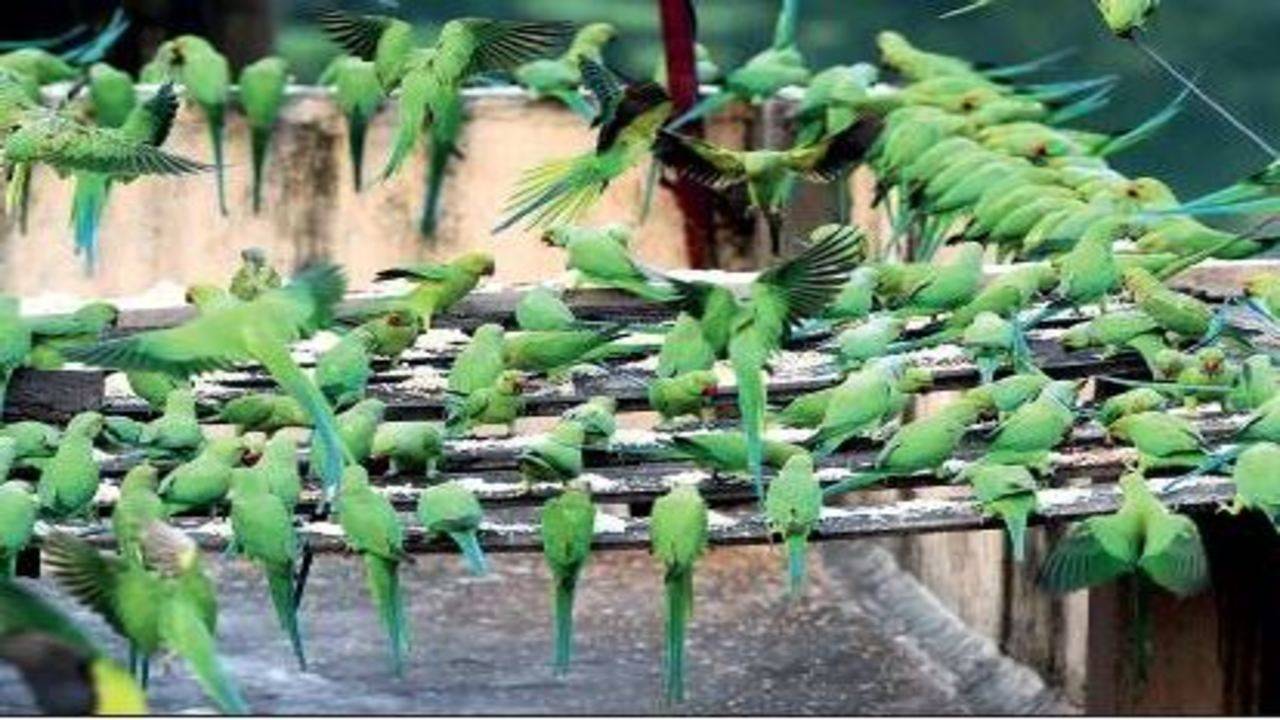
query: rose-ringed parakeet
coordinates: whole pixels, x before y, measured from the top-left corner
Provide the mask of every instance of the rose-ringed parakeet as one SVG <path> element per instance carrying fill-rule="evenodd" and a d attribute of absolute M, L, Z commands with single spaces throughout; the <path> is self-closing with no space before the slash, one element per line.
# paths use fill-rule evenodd
<path fill-rule="evenodd" d="M 1139 469 L 1143 470 L 1170 467 L 1199 467 L 1206 457 L 1204 440 L 1197 429 L 1185 418 L 1158 411 L 1147 411 L 1120 417 L 1107 427 L 1109 436 L 1131 443 L 1139 452 Z"/>
<path fill-rule="evenodd" d="M 230 400 L 221 408 L 218 416 L 221 421 L 235 426 L 238 433 L 257 431 L 271 433 L 283 428 L 292 427 L 312 427 L 312 421 L 301 404 L 291 396 L 269 393 L 250 393 Z"/>
<path fill-rule="evenodd" d="M 283 282 L 278 272 L 269 262 L 265 251 L 259 247 L 247 247 L 240 252 L 241 262 L 230 282 L 228 289 L 231 295 L 242 301 L 251 301 L 271 290 L 281 287 Z"/>
<path fill-rule="evenodd" d="M 545 286 L 536 286 L 523 294 L 515 309 L 516 323 L 520 330 L 527 331 L 567 330 L 575 327 L 578 321 L 572 311 L 555 291 Z"/>
<path fill-rule="evenodd" d="M 553 593 L 552 597 L 554 636 L 553 670 L 558 676 L 568 673 L 572 655 L 574 597 L 582 571 L 590 555 L 596 514 L 596 509 L 588 492 L 572 486 L 559 495 L 546 501 L 540 513 L 540 525 L 544 557 L 552 575 Z"/>
<path fill-rule="evenodd" d="M 103 416 L 95 412 L 83 412 L 72 419 L 62 435 L 55 453 L 42 467 L 37 487 L 42 515 L 55 520 L 87 515 L 93 511 L 93 502 L 99 486 L 100 468 L 93 454 L 93 443 L 104 427 Z"/>
<path fill-rule="evenodd" d="M 565 249 L 568 254 L 567 268 L 577 272 L 582 280 L 593 286 L 619 289 L 647 300 L 663 302 L 675 299 L 675 294 L 671 287 L 660 283 L 660 276 L 644 267 L 630 254 L 629 247 L 633 232 L 621 223 L 596 228 L 561 224 L 548 230 L 543 234 L 543 241 L 548 245 Z"/>
<path fill-rule="evenodd" d="M 708 510 L 705 502 L 693 485 L 680 485 L 655 501 L 651 517 L 650 530 L 652 552 L 662 562 L 665 569 L 664 583 L 666 590 L 666 651 L 664 657 L 664 691 L 668 702 L 682 702 L 685 694 L 685 638 L 687 625 L 693 613 L 693 575 L 696 563 L 706 550 L 708 542 Z"/>
<path fill-rule="evenodd" d="M 313 460 L 318 475 L 324 479 L 326 493 L 330 496 L 336 491 L 346 456 L 332 408 L 314 383 L 302 372 L 289 353 L 289 344 L 330 324 L 333 306 L 342 298 L 346 283 L 341 270 L 332 265 L 317 265 L 299 273 L 288 286 L 267 292 L 250 302 L 211 311 L 174 328 L 146 332 L 86 348 L 69 350 L 67 356 L 85 363 L 128 370 L 164 371 L 184 376 L 233 367 L 249 359 L 259 361 L 277 384 L 303 406 L 315 427 Z"/>
<path fill-rule="evenodd" d="M 0 579 L 0 661 L 14 665 L 23 676 L 40 710 L 51 715 L 142 715 L 148 712 L 145 693 L 127 672 L 106 655 L 63 613 L 36 593 L 14 582 Z"/>
<path fill-rule="evenodd" d="M 209 508 L 225 499 L 229 490 L 232 470 L 241 462 L 246 448 L 240 438 L 218 438 L 209 442 L 203 451 L 193 459 L 173 469 L 163 480 L 158 491 L 170 514 Z"/>
<path fill-rule="evenodd" d="M 1033 475 L 1025 466 L 1018 464 L 1000 464 L 984 461 L 969 466 L 961 475 L 973 488 L 975 498 L 985 515 L 999 517 L 1005 526 L 1014 562 L 1022 562 L 1025 557 L 1025 537 L 1028 517 L 1036 510 L 1038 502 L 1036 493 L 1038 486 Z"/>
<path fill-rule="evenodd" d="M 132 76 L 105 63 L 97 63 L 90 68 L 88 81 L 89 101 L 94 121 L 101 127 L 118 128 L 124 125 L 137 102 Z M 96 255 L 98 228 L 105 205 L 110 182 L 109 177 L 96 173 L 76 172 L 71 214 L 77 254 L 84 253 L 87 266 L 92 268 Z"/>
<path fill-rule="evenodd" d="M 710 370 L 695 370 L 669 377 L 658 377 L 649 381 L 648 398 L 651 408 L 659 413 L 662 419 L 662 425 L 669 425 L 678 418 L 686 416 L 700 416 L 718 390 L 718 379 L 716 373 Z"/>
<path fill-rule="evenodd" d="M 603 395 L 592 397 L 586 402 L 567 410 L 562 416 L 565 420 L 577 422 L 583 426 L 584 445 L 594 447 L 607 447 L 617 430 L 617 400 L 611 396 Z"/>
<path fill-rule="evenodd" d="M 237 469 L 232 472 L 229 497 L 231 506 L 230 515 L 234 548 L 245 557 L 262 567 L 267 580 L 270 598 L 279 622 L 289 639 L 300 669 L 305 672 L 307 664 L 299 623 L 295 582 L 302 547 L 295 529 L 293 510 L 274 494 L 263 475 L 248 469 Z"/>
<path fill-rule="evenodd" d="M 80 307 L 72 313 L 29 320 L 27 324 L 31 332 L 32 346 L 28 361 L 30 367 L 40 370 L 52 370 L 61 369 L 65 363 L 65 351 L 73 347 L 92 344 L 98 341 L 104 332 L 116 326 L 120 313 L 118 308 L 111 303 L 93 302 Z"/>
<path fill-rule="evenodd" d="M 504 209 L 505 217 L 494 229 L 495 235 L 525 220 L 527 227 L 549 227 L 574 222 L 591 209 L 613 181 L 643 161 L 649 154 L 662 127 L 671 118 L 673 101 L 663 88 L 654 82 L 639 82 L 622 89 L 605 68 L 589 60 L 582 60 L 583 80 L 601 102 L 602 108 L 597 120 L 600 129 L 594 149 L 581 155 L 547 161 L 524 171 Z"/>
<path fill-rule="evenodd" d="M 143 536 L 152 522 L 165 520 L 168 516 L 168 511 L 158 493 L 159 481 L 158 469 L 145 462 L 130 469 L 121 482 L 119 496 L 113 509 L 111 523 L 119 554 L 124 561 L 141 565 L 143 561 Z"/>
<path fill-rule="evenodd" d="M 1047 384 L 1036 399 L 1020 407 L 1006 418 L 995 430 L 983 461 L 995 465 L 1021 465 L 1047 472 L 1050 452 L 1064 439 L 1074 425 L 1077 384 L 1072 381 L 1055 381 Z"/>
<path fill-rule="evenodd" d="M 716 359 L 716 350 L 706 338 L 698 318 L 686 312 L 681 312 L 670 330 L 665 334 L 663 344 L 659 353 L 656 373 L 659 378 L 669 378 L 697 371 L 707 371 L 713 367 Z"/>
<path fill-rule="evenodd" d="M 410 281 L 415 287 L 402 296 L 375 302 L 368 308 L 357 311 L 357 316 L 363 319 L 395 309 L 409 309 L 419 317 L 424 331 L 430 329 L 432 318 L 436 315 L 447 311 L 475 288 L 483 277 L 493 276 L 495 269 L 494 257 L 486 252 L 475 252 L 462 255 L 446 263 L 439 264 L 428 263 L 392 268 L 378 272 L 376 278 L 379 282 L 401 279 Z"/>
<path fill-rule="evenodd" d="M 381 107 L 386 97 L 378 78 L 375 63 L 345 55 L 337 58 L 321 76 L 318 84 L 331 86 L 337 104 L 346 119 L 348 138 L 348 149 L 352 170 L 354 189 L 358 192 L 363 189 L 363 161 L 367 131 L 371 121 Z"/>
<path fill-rule="evenodd" d="M 664 456 L 692 461 L 695 465 L 716 474 L 750 474 L 748 443 L 741 432 L 706 432 L 671 437 Z M 763 464 L 774 469 L 780 469 L 793 456 L 807 453 L 805 449 L 798 445 L 765 438 L 763 442 Z"/>
<path fill-rule="evenodd" d="M 563 483 L 573 479 L 582 473 L 585 430 L 583 423 L 575 420 L 562 420 L 547 434 L 539 438 L 518 455 L 518 466 L 522 479 L 528 483 Z"/>
<path fill-rule="evenodd" d="M 731 300 L 732 314 L 712 313 L 723 289 L 707 283 L 673 281 L 683 298 L 684 309 L 698 316 L 704 322 L 704 332 L 709 338 L 722 333 L 728 337 L 727 350 L 738 386 L 738 404 L 747 445 L 748 465 L 758 496 L 762 500 L 763 435 L 767 405 L 767 389 L 763 377 L 768 360 L 783 346 L 793 326 L 806 318 L 817 317 L 840 289 L 854 266 L 861 239 L 859 231 L 837 225 L 833 231 L 822 235 L 799 255 L 764 272 L 752 283 L 746 301 Z M 709 317 L 729 327 L 706 331 L 706 325 Z"/>
<path fill-rule="evenodd" d="M 820 458 L 835 452 L 851 438 L 875 431 L 902 408 L 902 393 L 898 387 L 898 371 L 891 362 L 881 361 L 851 374 L 835 388 L 826 400 L 826 406 L 817 430 L 805 443 Z"/>
<path fill-rule="evenodd" d="M 595 119 L 597 111 L 581 94 L 579 87 L 582 83 L 580 61 L 584 57 L 603 65 L 603 49 L 617 36 L 617 30 L 612 24 L 604 22 L 589 23 L 579 29 L 565 52 L 557 58 L 531 60 L 514 69 L 513 74 L 517 82 L 532 93 L 535 99 L 550 98 L 557 100 L 588 122 Z"/>
<path fill-rule="evenodd" d="M 398 574 L 400 564 L 410 559 L 403 549 L 404 529 L 389 499 L 370 486 L 367 470 L 354 464 L 345 470 L 336 506 L 338 519 L 348 545 L 363 558 L 370 592 L 387 636 L 394 675 L 402 676 L 404 662 L 409 651 L 410 631 Z"/>
<path fill-rule="evenodd" d="M 13 578 L 16 571 L 18 556 L 29 545 L 39 512 L 39 502 L 30 485 L 24 481 L 0 479 L 0 581 Z M 0 446 L 1 453 L 4 446 Z"/>
<path fill-rule="evenodd" d="M 378 426 L 383 420 L 386 408 L 385 402 L 375 398 L 368 398 L 357 403 L 337 417 L 338 433 L 352 462 L 364 463 L 372 452 L 374 438 Z M 312 462 L 315 462 L 313 449 Z"/>
<path fill-rule="evenodd" d="M 343 409 L 363 399 L 367 392 L 368 383 L 374 372 L 372 366 L 372 352 L 375 340 L 372 330 L 362 325 L 350 331 L 335 344 L 321 353 L 316 362 L 314 382 L 335 409 Z"/>
<path fill-rule="evenodd" d="M 447 482 L 425 489 L 420 496 L 417 511 L 418 518 L 429 533 L 447 535 L 457 546 L 462 553 L 468 568 L 474 575 L 485 575 L 488 571 L 488 564 L 477 537 L 477 532 L 483 517 L 483 510 L 473 491 L 455 482 Z"/>
<path fill-rule="evenodd" d="M 386 459 L 390 463 L 391 474 L 400 475 L 424 473 L 429 477 L 435 476 L 437 465 L 444 453 L 442 429 L 438 424 L 420 421 L 403 421 L 399 422 L 384 422 L 378 427 L 373 439 L 370 458 L 376 460 Z"/>
<path fill-rule="evenodd" d="M 782 536 L 786 546 L 789 594 L 796 596 L 801 592 L 806 576 L 806 558 L 808 538 L 816 527 L 821 515 L 823 495 L 822 489 L 814 473 L 813 460 L 810 456 L 801 454 L 790 458 L 769 486 L 765 497 L 765 516 L 771 531 Z"/>
<path fill-rule="evenodd" d="M 1280 445 L 1265 441 L 1252 444 L 1239 455 L 1232 476 L 1236 487 L 1236 495 L 1229 508 L 1230 513 L 1237 514 L 1245 510 L 1255 510 L 1261 513 L 1280 531 Z"/>
<path fill-rule="evenodd" d="M 139 444 L 145 448 L 149 455 L 156 457 L 189 457 L 200 449 L 205 443 L 205 438 L 200 426 L 196 411 L 196 400 L 193 392 L 188 389 L 176 389 L 166 399 L 163 415 L 144 426 L 138 440 Z"/>
<path fill-rule="evenodd" d="M 239 79 L 239 99 L 246 116 L 251 134 L 252 190 L 252 207 L 255 214 L 261 212 L 263 192 L 263 173 L 273 131 L 283 104 L 285 91 L 288 80 L 288 62 L 283 58 L 269 55 L 243 67 Z"/>

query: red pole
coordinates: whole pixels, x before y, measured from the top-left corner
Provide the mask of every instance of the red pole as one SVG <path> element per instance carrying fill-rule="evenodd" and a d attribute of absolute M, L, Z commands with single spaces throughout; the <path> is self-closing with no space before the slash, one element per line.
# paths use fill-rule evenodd
<path fill-rule="evenodd" d="M 674 116 L 680 116 L 698 101 L 698 82 L 695 57 L 696 20 L 691 0 L 659 0 L 669 92 L 675 104 Z M 686 179 L 678 178 L 675 183 L 674 192 L 685 222 L 685 238 L 686 252 L 690 266 L 694 268 L 707 268 L 710 263 L 710 246 L 713 221 L 706 189 Z M 702 123 L 692 123 L 682 128 L 682 132 L 696 136 L 702 136 Z"/>

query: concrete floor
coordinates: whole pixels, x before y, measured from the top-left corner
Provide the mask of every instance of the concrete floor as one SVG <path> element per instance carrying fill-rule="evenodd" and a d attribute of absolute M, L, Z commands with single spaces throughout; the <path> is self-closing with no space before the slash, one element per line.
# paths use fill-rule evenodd
<path fill-rule="evenodd" d="M 467 577 L 456 557 L 432 555 L 403 570 L 415 637 L 412 661 L 403 680 L 389 676 L 380 630 L 365 593 L 361 565 L 351 557 L 318 557 L 304 604 L 304 622 L 312 668 L 299 673 L 276 626 L 260 575 L 241 561 L 215 561 L 222 600 L 220 647 L 256 712 L 302 714 L 363 713 L 552 714 L 659 713 L 662 618 L 661 574 L 655 562 L 644 552 L 599 555 L 584 577 L 578 601 L 575 667 L 568 677 L 559 681 L 549 674 L 548 577 L 539 556 L 506 555 L 495 558 L 491 577 Z M 689 636 L 688 702 L 673 710 L 695 714 L 940 714 L 1063 711 L 1032 673 L 994 654 L 989 643 L 970 637 L 871 541 L 825 543 L 812 563 L 810 589 L 802 600 L 784 600 L 779 558 L 771 548 L 717 548 L 708 555 L 696 579 L 697 608 Z M 152 709 L 170 713 L 208 709 L 202 695 L 179 662 L 169 659 L 153 670 Z M 25 689 L 9 669 L 0 667 L 0 713 L 31 711 Z M 76 614 L 118 652 L 121 648 L 104 626 L 84 612 Z M 964 674 L 974 667 L 984 678 L 981 696 Z M 944 659 L 936 654 L 958 652 L 965 657 Z"/>

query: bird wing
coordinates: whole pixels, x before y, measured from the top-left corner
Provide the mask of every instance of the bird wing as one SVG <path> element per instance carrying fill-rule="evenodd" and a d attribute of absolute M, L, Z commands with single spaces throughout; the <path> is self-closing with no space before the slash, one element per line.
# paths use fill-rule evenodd
<path fill-rule="evenodd" d="M 674 169 L 681 175 L 711 189 L 722 190 L 746 182 L 748 178 L 742 158 L 743 153 L 723 148 L 700 139 L 680 135 L 665 130 L 660 133 L 654 148 L 655 155 L 662 163 Z"/>
<path fill-rule="evenodd" d="M 423 263 L 413 265 L 392 267 L 378 272 L 375 276 L 376 281 L 387 281 L 399 279 L 405 279 L 419 281 L 445 281 L 453 274 L 454 270 L 449 264 Z"/>
<path fill-rule="evenodd" d="M 1200 535 L 1194 522 L 1186 516 L 1167 513 L 1149 520 L 1146 540 L 1142 555 L 1138 562 L 1139 566 L 1153 582 L 1178 595 L 1184 596 L 1194 594 L 1209 584 L 1208 562 Z"/>
<path fill-rule="evenodd" d="M 1066 593 L 1111 581 L 1130 570 L 1131 566 L 1127 561 L 1108 552 L 1095 534 L 1100 530 L 1106 530 L 1100 523 L 1109 518 L 1094 518 L 1074 526 L 1054 548 L 1039 572 L 1039 583 L 1051 592 Z"/>
<path fill-rule="evenodd" d="M 602 123 L 597 142 L 596 153 L 602 153 L 613 147 L 623 132 L 642 116 L 661 105 L 671 102 L 671 98 L 663 87 L 651 81 L 646 81 L 628 86 L 623 92 L 608 120 Z"/>
<path fill-rule="evenodd" d="M 856 265 L 858 248 L 863 237 L 856 228 L 846 226 L 810 246 L 800 255 L 770 269 L 759 276 L 753 285 L 753 295 L 757 298 L 768 298 L 785 308 L 786 320 L 793 325 L 806 318 L 818 316 L 826 307 L 839 291 Z"/>
<path fill-rule="evenodd" d="M 785 155 L 789 168 L 813 182 L 832 182 L 847 169 L 862 160 L 879 135 L 884 124 L 878 117 L 870 116 L 860 119 L 845 129 L 829 137 L 806 146 L 794 149 Z"/>
<path fill-rule="evenodd" d="M 61 587 L 80 603 L 103 617 L 109 625 L 123 634 L 123 624 L 115 606 L 115 593 L 116 583 L 121 567 L 121 561 L 114 556 L 101 553 L 88 543 L 81 539 L 63 532 L 53 532 L 48 535 L 42 545 L 44 559 L 51 573 Z"/>
<path fill-rule="evenodd" d="M 92 345 L 69 348 L 64 353 L 68 359 L 97 366 L 129 370 L 158 371 L 181 377 L 234 368 L 237 363 L 252 360 L 236 331 L 239 325 L 249 322 L 252 312 L 244 313 L 245 305 L 208 313 L 174 328 L 152 331 Z"/>
<path fill-rule="evenodd" d="M 584 56 L 579 59 L 579 68 L 583 83 L 596 99 L 600 109 L 599 113 L 592 123 L 593 127 L 607 124 L 611 122 L 622 100 L 624 93 L 623 89 L 611 72 L 604 65 Z"/>
<path fill-rule="evenodd" d="M 374 58 L 380 38 L 385 29 L 396 19 L 390 16 L 371 14 L 359 15 L 338 10 L 322 10 L 317 15 L 317 21 L 323 31 L 332 39 L 353 55 L 367 61 Z"/>
<path fill-rule="evenodd" d="M 513 70 L 520 65 L 550 52 L 569 38 L 574 33 L 574 24 L 566 22 L 495 20 L 483 18 L 466 18 L 449 22 L 454 32 L 463 33 L 472 41 L 474 49 L 465 76 L 489 72 Z M 451 31 L 447 27 L 442 33 L 442 37 Z"/>

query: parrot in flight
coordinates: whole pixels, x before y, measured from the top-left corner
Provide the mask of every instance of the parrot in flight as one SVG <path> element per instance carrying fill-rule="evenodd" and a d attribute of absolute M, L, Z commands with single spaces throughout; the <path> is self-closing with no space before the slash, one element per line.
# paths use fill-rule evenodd
<path fill-rule="evenodd" d="M 558 58 L 533 60 L 516 68 L 513 74 L 518 83 L 530 91 L 536 99 L 545 97 L 557 100 L 587 121 L 593 121 L 598 111 L 585 100 L 579 89 L 582 82 L 581 59 L 586 58 L 598 64 L 603 64 L 603 50 L 617 35 L 617 29 L 610 23 L 599 22 L 586 25 L 579 29 L 566 51 Z"/>
<path fill-rule="evenodd" d="M 332 407 L 310 378 L 302 372 L 290 354 L 288 345 L 331 324 L 334 305 L 343 297 L 347 281 L 336 265 L 320 264 L 302 271 L 286 286 L 265 293 L 252 301 L 210 311 L 176 327 L 146 332 L 67 351 L 68 358 L 93 365 L 130 370 L 163 371 L 183 376 L 233 368 L 236 364 L 256 359 L 285 392 L 302 404 L 315 427 L 314 438 L 316 469 L 330 497 L 336 492 L 348 454 L 342 442 Z"/>

